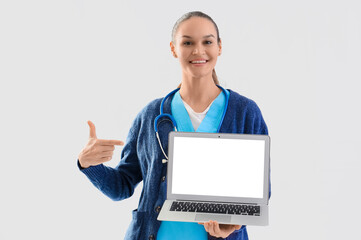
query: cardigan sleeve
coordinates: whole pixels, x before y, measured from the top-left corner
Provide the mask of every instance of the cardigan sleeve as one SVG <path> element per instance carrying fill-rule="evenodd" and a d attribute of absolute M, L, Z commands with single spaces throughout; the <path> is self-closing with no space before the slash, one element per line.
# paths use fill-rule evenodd
<path fill-rule="evenodd" d="M 137 152 L 137 143 L 140 121 L 139 114 L 136 119 L 135 119 L 129 132 L 121 154 L 121 161 L 115 168 L 109 167 L 102 164 L 83 169 L 78 163 L 79 170 L 84 173 L 92 183 L 96 187 L 108 197 L 115 201 L 129 198 L 134 192 L 135 187 L 137 186 L 142 179 L 142 175 Z"/>

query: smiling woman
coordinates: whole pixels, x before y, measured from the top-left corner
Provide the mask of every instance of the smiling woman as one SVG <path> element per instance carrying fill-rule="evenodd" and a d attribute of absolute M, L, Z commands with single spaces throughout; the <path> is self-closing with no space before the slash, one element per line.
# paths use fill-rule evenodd
<path fill-rule="evenodd" d="M 166 180 L 167 168 L 167 160 L 163 161 L 168 149 L 168 136 L 170 131 L 241 133 L 250 134 L 268 134 L 268 130 L 261 113 L 255 102 L 229 89 L 223 89 L 220 85 L 214 69 L 222 50 L 221 40 L 217 26 L 209 16 L 201 12 L 190 12 L 182 16 L 174 25 L 170 47 L 171 52 L 179 61 L 182 72 L 181 86 L 162 99 L 157 99 L 151 102 L 139 113 L 134 121 L 123 149 L 120 162 L 115 169 L 102 164 L 112 159 L 114 145 L 123 145 L 121 141 L 96 139 L 94 123 L 89 122 L 90 129 L 90 137 L 88 143 L 78 157 L 78 165 L 80 169 L 98 189 L 114 200 L 120 200 L 130 197 L 139 182 L 144 181 L 138 208 L 133 211 L 133 218 L 124 239 L 155 239 L 162 240 L 195 239 L 200 240 L 220 238 L 243 240 L 248 239 L 246 227 L 238 225 L 221 225 L 214 221 L 207 222 L 200 224 L 194 223 L 158 221 L 157 217 L 166 198 L 167 188 Z"/>

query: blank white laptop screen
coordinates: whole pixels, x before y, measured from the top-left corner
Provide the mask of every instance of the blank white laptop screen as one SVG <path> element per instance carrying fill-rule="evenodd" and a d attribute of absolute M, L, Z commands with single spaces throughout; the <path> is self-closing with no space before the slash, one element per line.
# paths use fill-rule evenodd
<path fill-rule="evenodd" d="M 265 140 L 226 139 L 208 138 L 174 137 L 172 194 L 202 195 L 259 198 L 263 197 L 265 142 Z"/>

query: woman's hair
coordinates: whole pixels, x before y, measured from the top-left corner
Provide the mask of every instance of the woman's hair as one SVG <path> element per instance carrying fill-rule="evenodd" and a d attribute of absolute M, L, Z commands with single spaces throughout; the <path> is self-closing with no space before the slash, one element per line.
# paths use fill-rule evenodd
<path fill-rule="evenodd" d="M 176 44 L 175 37 L 175 35 L 178 29 L 180 24 L 185 21 L 191 18 L 192 17 L 200 17 L 205 18 L 211 21 L 213 24 L 216 30 L 217 34 L 217 41 L 218 45 L 220 43 L 220 39 L 219 32 L 218 28 L 216 24 L 211 17 L 204 13 L 199 11 L 193 11 L 185 14 L 180 18 L 177 20 L 173 28 L 172 33 L 172 40 L 173 44 Z M 219 85 L 219 81 L 215 71 L 215 69 L 213 69 L 212 76 L 213 80 L 216 85 Z M 182 85 L 180 84 L 179 84 L 178 88 Z"/>

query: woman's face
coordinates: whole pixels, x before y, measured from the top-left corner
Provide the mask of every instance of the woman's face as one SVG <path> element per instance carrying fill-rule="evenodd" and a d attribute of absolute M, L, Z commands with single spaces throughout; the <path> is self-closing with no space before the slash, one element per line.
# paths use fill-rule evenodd
<path fill-rule="evenodd" d="M 215 27 L 211 21 L 205 18 L 199 17 L 191 17 L 191 18 L 181 23 L 179 26 L 175 36 L 175 43 L 171 42 L 170 45 L 173 56 L 179 59 L 183 73 L 195 78 L 210 77 L 212 76 L 212 71 L 216 64 L 217 58 L 221 53 L 221 42 L 217 44 L 217 33 Z"/>

